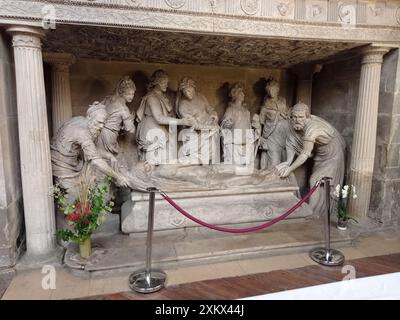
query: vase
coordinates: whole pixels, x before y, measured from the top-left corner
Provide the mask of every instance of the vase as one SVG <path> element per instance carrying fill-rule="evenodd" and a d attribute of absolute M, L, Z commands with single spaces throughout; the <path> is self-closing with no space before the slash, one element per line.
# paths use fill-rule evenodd
<path fill-rule="evenodd" d="M 79 247 L 80 255 L 82 258 L 87 259 L 90 257 L 92 249 L 91 246 L 91 238 L 90 236 L 86 238 L 86 239 L 79 243 Z"/>
<path fill-rule="evenodd" d="M 342 219 L 338 219 L 337 228 L 338 229 L 343 231 L 347 230 L 347 222 L 349 221 Z"/>

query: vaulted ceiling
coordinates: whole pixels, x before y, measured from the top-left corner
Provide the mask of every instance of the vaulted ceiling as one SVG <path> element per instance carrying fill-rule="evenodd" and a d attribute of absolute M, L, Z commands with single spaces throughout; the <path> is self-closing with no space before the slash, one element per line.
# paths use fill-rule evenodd
<path fill-rule="evenodd" d="M 344 52 L 360 45 L 355 43 L 318 41 L 299 41 L 283 39 L 265 39 L 245 37 L 235 37 L 219 35 L 178 33 L 159 31 L 125 29 L 121 28 L 87 27 L 68 25 L 57 25 L 57 29 L 49 31 L 44 42 L 44 52 L 66 52 L 74 54 L 79 58 L 94 59 L 113 61 L 124 61 L 150 63 L 165 63 L 252 67 L 275 68 L 286 68 L 306 62 L 320 61 Z"/>

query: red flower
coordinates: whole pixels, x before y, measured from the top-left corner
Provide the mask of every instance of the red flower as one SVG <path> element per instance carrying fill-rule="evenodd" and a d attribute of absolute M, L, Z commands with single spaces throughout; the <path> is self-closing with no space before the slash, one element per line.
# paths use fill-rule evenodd
<path fill-rule="evenodd" d="M 66 219 L 71 221 L 75 222 L 80 219 L 80 214 L 70 214 L 66 216 Z"/>
<path fill-rule="evenodd" d="M 90 224 L 90 221 L 87 219 L 85 219 L 84 222 L 86 225 Z"/>
<path fill-rule="evenodd" d="M 86 208 L 84 212 L 84 217 L 91 214 L 91 212 L 90 208 Z"/>

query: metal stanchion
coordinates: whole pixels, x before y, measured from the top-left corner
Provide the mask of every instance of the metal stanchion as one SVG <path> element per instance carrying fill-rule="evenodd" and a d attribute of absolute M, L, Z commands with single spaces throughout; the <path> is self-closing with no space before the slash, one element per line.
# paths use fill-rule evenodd
<path fill-rule="evenodd" d="M 148 223 L 147 243 L 146 256 L 146 265 L 145 270 L 140 270 L 133 273 L 129 276 L 129 285 L 131 289 L 137 292 L 142 293 L 152 293 L 156 292 L 160 290 L 164 287 L 166 280 L 166 273 L 160 270 L 151 269 L 152 243 L 153 232 L 154 222 L 154 216 L 155 196 L 156 188 L 149 188 L 149 200 Z"/>
<path fill-rule="evenodd" d="M 316 248 L 311 251 L 310 254 L 311 259 L 320 264 L 327 266 L 334 266 L 341 265 L 344 261 L 345 257 L 339 250 L 331 249 L 330 244 L 330 191 L 331 187 L 330 182 L 333 179 L 329 177 L 323 177 L 322 182 L 326 191 L 326 218 L 324 223 L 325 241 L 325 248 L 319 247 L 321 248 Z"/>

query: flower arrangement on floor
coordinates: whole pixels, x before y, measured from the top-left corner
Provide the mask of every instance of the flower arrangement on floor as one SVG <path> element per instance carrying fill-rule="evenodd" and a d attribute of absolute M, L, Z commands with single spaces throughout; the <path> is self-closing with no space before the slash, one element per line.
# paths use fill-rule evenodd
<path fill-rule="evenodd" d="M 340 230 L 346 230 L 348 221 L 351 220 L 358 222 L 357 220 L 353 218 L 348 215 L 348 207 L 351 199 L 356 199 L 357 197 L 356 190 L 355 186 L 344 185 L 342 188 L 341 184 L 337 185 L 333 194 L 337 199 L 337 206 L 336 211 L 337 209 L 338 223 L 337 228 Z"/>
<path fill-rule="evenodd" d="M 110 213 L 114 205 L 113 201 L 107 199 L 111 178 L 107 177 L 103 183 L 99 183 L 95 178 L 89 179 L 86 174 L 79 179 L 78 188 L 78 197 L 72 201 L 68 198 L 67 190 L 56 184 L 53 188 L 52 194 L 59 208 L 65 216 L 68 226 L 67 228 L 57 230 L 57 236 L 64 241 L 73 241 L 79 245 L 80 253 L 82 258 L 88 258 L 91 254 L 91 235 L 105 220 L 108 213 Z"/>

